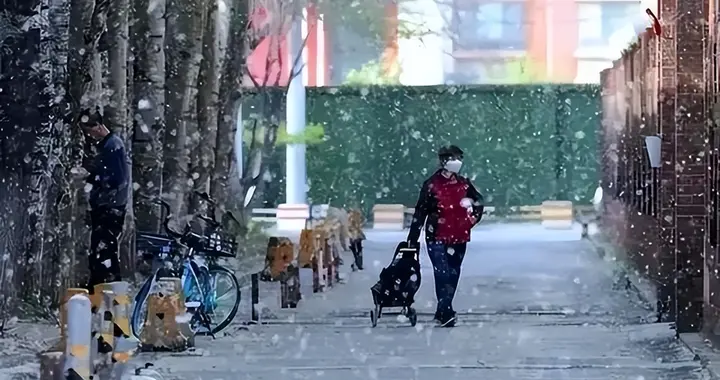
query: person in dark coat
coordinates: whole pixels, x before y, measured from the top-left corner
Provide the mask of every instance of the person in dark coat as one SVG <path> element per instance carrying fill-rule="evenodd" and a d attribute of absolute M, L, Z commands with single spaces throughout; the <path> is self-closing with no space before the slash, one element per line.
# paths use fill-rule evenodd
<path fill-rule="evenodd" d="M 88 287 L 91 292 L 95 285 L 120 280 L 120 267 L 118 251 L 118 238 L 122 234 L 130 188 L 130 171 L 126 150 L 122 139 L 111 131 L 104 125 L 102 116 L 99 111 L 82 113 L 79 123 L 86 135 L 97 143 L 97 153 L 87 181 L 91 188 L 89 194 L 91 237 L 89 264 L 90 275 Z"/>
<path fill-rule="evenodd" d="M 438 153 L 440 168 L 423 183 L 415 209 L 408 237 L 408 244 L 418 246 L 421 231 L 424 227 L 429 257 L 433 265 L 437 305 L 435 320 L 443 326 L 450 327 L 455 326 L 456 314 L 452 307 L 452 303 L 459 281 L 461 266 L 470 237 L 470 231 L 481 219 L 484 209 L 483 198 L 473 185 L 470 180 L 458 174 L 461 168 L 464 154 L 456 145 L 440 148 Z"/>

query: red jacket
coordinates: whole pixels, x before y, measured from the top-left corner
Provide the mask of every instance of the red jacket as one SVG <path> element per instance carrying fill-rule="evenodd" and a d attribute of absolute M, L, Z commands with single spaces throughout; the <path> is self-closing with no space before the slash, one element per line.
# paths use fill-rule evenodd
<path fill-rule="evenodd" d="M 467 178 L 454 174 L 448 178 L 442 174 L 442 170 L 438 170 L 427 180 L 423 184 L 418 201 L 416 205 L 413 218 L 408 237 L 409 242 L 418 242 L 421 231 L 424 225 L 426 232 L 426 241 L 443 242 L 449 244 L 465 243 L 470 241 L 470 231 L 481 219 L 484 209 L 482 196 Z M 464 198 L 471 200 L 471 207 L 467 209 L 463 203 Z"/>

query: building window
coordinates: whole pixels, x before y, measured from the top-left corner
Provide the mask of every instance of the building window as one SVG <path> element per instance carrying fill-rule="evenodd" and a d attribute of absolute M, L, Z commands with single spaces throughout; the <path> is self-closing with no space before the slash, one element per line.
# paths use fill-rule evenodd
<path fill-rule="evenodd" d="M 454 72 L 446 74 L 446 80 L 447 84 L 507 84 L 515 81 L 514 80 L 509 70 L 509 60 L 501 58 L 494 59 L 456 59 L 454 65 Z"/>
<path fill-rule="evenodd" d="M 578 3 L 579 45 L 581 48 L 592 47 L 605 47 L 609 45 L 611 36 L 625 27 L 632 26 L 634 19 L 642 12 L 640 3 L 636 1 L 627 2 L 625 1 L 614 1 L 612 2 L 584 2 Z"/>
<path fill-rule="evenodd" d="M 453 29 L 455 36 L 453 43 L 455 50 L 525 50 L 525 34 L 524 2 L 485 2 L 481 3 L 456 0 L 453 15 Z"/>

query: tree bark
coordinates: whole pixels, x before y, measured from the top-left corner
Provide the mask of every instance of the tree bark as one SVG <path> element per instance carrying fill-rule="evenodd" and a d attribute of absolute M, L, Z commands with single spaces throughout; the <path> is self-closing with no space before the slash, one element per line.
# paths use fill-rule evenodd
<path fill-rule="evenodd" d="M 211 172 L 215 165 L 215 154 L 218 130 L 218 109 L 220 85 L 224 67 L 223 62 L 225 58 L 228 39 L 228 25 L 229 19 L 228 10 L 224 7 L 219 7 L 216 0 L 211 0 L 203 40 L 203 60 L 200 68 L 198 102 L 198 126 L 200 138 L 195 154 L 192 156 L 197 159 L 192 164 L 193 177 L 198 176 L 194 183 L 194 190 L 202 192 L 210 192 L 210 186 Z M 191 196 L 191 209 L 197 209 L 199 200 L 196 196 Z"/>
<path fill-rule="evenodd" d="M 241 97 L 239 90 L 245 67 L 245 59 L 247 55 L 246 33 L 248 24 L 249 0 L 233 0 L 229 11 L 228 42 L 225 58 L 223 64 L 223 79 L 220 86 L 218 114 L 218 127 L 215 154 L 215 163 L 210 186 L 210 193 L 218 202 L 223 209 L 226 205 L 230 187 L 229 179 L 232 177 L 230 172 L 234 158 L 234 150 L 235 130 L 237 122 L 242 116 L 238 112 Z"/>
<path fill-rule="evenodd" d="M 65 116 L 68 138 L 70 142 L 63 155 L 65 171 L 56 175 L 63 185 L 58 194 L 57 202 L 61 211 L 60 220 L 65 225 L 57 232 L 63 242 L 62 251 L 64 256 L 75 256 L 76 269 L 80 275 L 87 275 L 88 229 L 83 222 L 83 216 L 87 208 L 87 198 L 83 188 L 77 189 L 82 184 L 75 180 L 76 174 L 90 155 L 90 150 L 81 130 L 76 124 L 79 114 L 84 110 L 92 110 L 102 105 L 101 95 L 98 91 L 98 78 L 93 82 L 93 75 L 102 74 L 102 61 L 98 60 L 100 40 L 105 32 L 109 0 L 70 0 L 70 27 L 68 43 L 67 92 L 68 112 Z"/>
<path fill-rule="evenodd" d="M 174 215 L 186 214 L 185 196 L 194 179 L 189 175 L 189 152 L 197 143 L 197 83 L 202 54 L 203 31 L 205 26 L 206 0 L 171 0 L 169 4 L 167 24 L 168 30 L 166 41 L 169 48 L 166 68 L 167 100 L 166 116 L 165 155 L 164 185 L 170 196 L 171 210 Z"/>
<path fill-rule="evenodd" d="M 108 84 L 110 97 L 108 106 L 105 113 L 108 127 L 121 138 L 127 144 L 128 105 L 127 86 L 128 80 L 127 69 L 129 26 L 128 17 L 129 19 L 130 5 L 129 0 L 111 0 L 107 22 L 108 26 L 106 40 L 109 44 L 108 59 L 109 77 Z M 125 273 L 132 271 L 133 261 L 130 240 L 134 226 L 132 215 L 132 205 L 127 211 L 123 233 L 119 240 L 119 251 L 121 267 Z M 128 152 L 131 147 L 126 145 Z"/>
<path fill-rule="evenodd" d="M 107 23 L 107 36 L 110 44 L 108 56 L 110 76 L 108 83 L 110 91 L 110 100 L 105 114 L 108 126 L 114 132 L 121 136 L 125 134 L 125 130 L 127 123 L 127 111 L 128 107 L 127 90 L 127 64 L 128 42 L 129 27 L 128 22 L 128 16 L 129 0 L 111 0 Z"/>
<path fill-rule="evenodd" d="M 165 131 L 165 18 L 166 4 L 165 0 L 150 1 L 146 0 L 135 0 L 136 21 L 133 27 L 133 39 L 136 58 L 134 62 L 134 88 L 135 106 L 133 148 L 133 175 L 136 183 L 137 193 L 152 197 L 159 197 L 163 190 L 163 142 Z M 160 209 L 146 199 L 136 196 L 135 200 L 136 226 L 140 231 L 160 232 L 161 224 Z"/>

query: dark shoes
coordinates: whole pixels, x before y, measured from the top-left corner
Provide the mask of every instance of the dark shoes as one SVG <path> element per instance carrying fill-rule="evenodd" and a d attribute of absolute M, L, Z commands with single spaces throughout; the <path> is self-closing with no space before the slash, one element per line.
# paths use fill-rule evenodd
<path fill-rule="evenodd" d="M 457 319 L 456 313 L 453 310 L 452 312 L 445 314 L 436 311 L 434 320 L 438 323 L 438 326 L 443 327 L 454 327 L 456 323 Z"/>
<path fill-rule="evenodd" d="M 353 252 L 354 258 L 354 262 L 352 266 L 353 271 L 358 270 L 363 270 L 363 259 L 362 252 L 358 253 Z"/>

